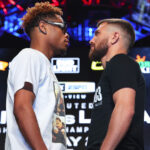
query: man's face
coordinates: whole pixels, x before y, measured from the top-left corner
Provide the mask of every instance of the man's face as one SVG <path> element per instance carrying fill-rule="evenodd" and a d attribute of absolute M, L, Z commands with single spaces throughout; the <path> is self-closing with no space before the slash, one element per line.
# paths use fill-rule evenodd
<path fill-rule="evenodd" d="M 49 24 L 48 33 L 47 39 L 47 43 L 45 44 L 48 44 L 51 49 L 53 50 L 55 56 L 56 55 L 60 55 L 66 53 L 68 47 L 69 41 L 69 37 L 68 33 L 65 32 L 63 27 L 62 29 L 60 26 Z M 63 18 L 62 20 L 61 16 L 58 15 L 57 14 L 55 19 L 47 19 L 47 21 L 50 21 L 54 23 L 64 23 Z"/>
<path fill-rule="evenodd" d="M 106 23 L 102 23 L 97 29 L 95 32 L 95 34 L 93 38 L 90 42 L 90 48 L 91 46 L 90 50 L 89 55 L 90 60 L 99 61 L 105 56 L 108 50 L 108 36 L 107 27 L 106 29 L 107 24 Z"/>
<path fill-rule="evenodd" d="M 61 121 L 57 119 L 56 122 L 56 127 L 59 129 L 63 128 L 62 127 L 62 122 Z"/>

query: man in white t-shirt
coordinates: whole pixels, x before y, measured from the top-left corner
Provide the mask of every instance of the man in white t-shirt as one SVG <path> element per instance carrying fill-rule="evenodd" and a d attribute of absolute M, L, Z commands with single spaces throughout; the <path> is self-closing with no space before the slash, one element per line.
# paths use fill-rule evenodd
<path fill-rule="evenodd" d="M 51 70 L 50 64 L 50 60 L 53 56 L 61 54 L 66 52 L 68 46 L 69 40 L 69 36 L 66 32 L 66 26 L 62 18 L 62 13 L 61 9 L 53 6 L 48 2 L 42 2 L 40 3 L 36 3 L 34 7 L 28 9 L 26 15 L 22 18 L 23 22 L 23 27 L 25 31 L 31 39 L 31 43 L 30 48 L 23 49 L 12 61 L 9 67 L 7 95 L 6 107 L 7 115 L 7 130 L 5 146 L 5 150 L 28 150 L 32 149 L 37 150 L 66 150 L 66 143 L 65 120 L 65 113 L 64 100 L 57 80 L 55 76 Z"/>

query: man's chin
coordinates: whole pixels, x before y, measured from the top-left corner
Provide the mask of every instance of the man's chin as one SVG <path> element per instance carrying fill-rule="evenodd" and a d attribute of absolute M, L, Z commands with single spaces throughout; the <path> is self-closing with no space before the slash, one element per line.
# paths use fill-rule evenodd
<path fill-rule="evenodd" d="M 58 56 L 62 56 L 62 57 L 67 55 L 67 49 L 62 49 L 62 51 L 61 49 L 57 55 Z"/>
<path fill-rule="evenodd" d="M 90 59 L 90 61 L 101 61 L 101 59 L 97 57 L 92 57 L 88 59 Z"/>
<path fill-rule="evenodd" d="M 89 56 L 90 61 L 93 61 L 93 54 L 91 50 L 90 49 Z"/>
<path fill-rule="evenodd" d="M 67 50 L 63 51 L 61 51 L 60 56 L 66 56 L 67 54 Z"/>
<path fill-rule="evenodd" d="M 89 53 L 89 57 L 90 61 L 100 61 L 102 59 L 100 57 Z"/>
<path fill-rule="evenodd" d="M 102 58 L 106 55 L 107 51 L 107 50 L 103 51 L 98 51 L 93 53 L 89 53 L 89 59 L 92 61 L 101 61 Z"/>

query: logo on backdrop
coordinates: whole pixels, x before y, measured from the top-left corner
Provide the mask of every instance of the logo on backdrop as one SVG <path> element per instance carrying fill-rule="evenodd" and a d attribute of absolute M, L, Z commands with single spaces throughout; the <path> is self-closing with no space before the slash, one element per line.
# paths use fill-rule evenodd
<path fill-rule="evenodd" d="M 61 91 L 62 89 L 63 93 L 91 93 L 95 92 L 95 83 L 93 82 L 59 82 L 59 83 L 61 87 Z"/>
<path fill-rule="evenodd" d="M 4 110 L 0 111 L 0 134 L 5 134 L 7 129 L 6 126 L 6 112 L 7 111 Z"/>
<path fill-rule="evenodd" d="M 92 70 L 97 71 L 104 70 L 104 69 L 101 62 L 99 61 L 92 61 L 91 68 Z"/>
<path fill-rule="evenodd" d="M 89 127 L 91 120 L 90 116 L 90 112 L 93 108 L 93 102 L 92 104 L 93 96 L 93 95 L 95 91 L 95 82 L 83 82 L 79 81 L 77 82 L 73 81 L 75 82 L 59 82 L 60 85 L 65 99 L 66 110 L 67 114 L 66 117 L 66 121 L 67 127 L 66 125 L 67 139 L 67 145 L 69 149 L 76 149 L 78 146 L 78 149 L 83 149 L 79 146 L 86 146 L 87 142 L 87 138 L 89 129 Z"/>
<path fill-rule="evenodd" d="M 76 74 L 80 73 L 80 59 L 75 57 L 73 58 L 52 58 L 51 61 L 51 66 L 54 73 L 67 74 Z"/>
<path fill-rule="evenodd" d="M 149 74 L 150 72 L 150 61 L 146 61 L 146 56 L 141 57 L 141 56 L 137 54 L 136 57 L 136 61 L 138 62 L 141 69 L 141 72 L 145 74 Z"/>
<path fill-rule="evenodd" d="M 2 61 L 0 61 L 0 71 L 5 71 L 8 66 L 8 62 Z"/>

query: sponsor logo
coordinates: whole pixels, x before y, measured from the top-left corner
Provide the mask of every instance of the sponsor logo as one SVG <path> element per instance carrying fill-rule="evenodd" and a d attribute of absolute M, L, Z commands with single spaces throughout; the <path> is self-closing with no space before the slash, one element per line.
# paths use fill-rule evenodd
<path fill-rule="evenodd" d="M 59 82 L 60 85 L 63 93 L 90 93 L 95 92 L 95 82 Z"/>
<path fill-rule="evenodd" d="M 144 121 L 148 124 L 150 124 L 150 117 L 146 110 L 144 112 Z"/>
<path fill-rule="evenodd" d="M 2 61 L 0 61 L 0 71 L 5 71 L 8 66 L 8 62 Z"/>
<path fill-rule="evenodd" d="M 78 58 L 52 58 L 51 61 L 52 71 L 53 69 L 54 73 L 65 74 L 76 74 L 80 73 L 80 59 Z"/>
<path fill-rule="evenodd" d="M 2 125 L 6 124 L 6 111 L 2 110 L 4 111 L 0 111 L 0 125 Z"/>
<path fill-rule="evenodd" d="M 92 61 L 91 68 L 92 70 L 97 71 L 104 70 L 104 69 L 101 62 L 99 61 Z"/>
<path fill-rule="evenodd" d="M 149 74 L 150 72 L 150 61 L 146 61 L 146 56 L 141 57 L 140 55 L 136 55 L 136 61 L 138 62 L 141 69 L 141 72 L 145 74 Z"/>

